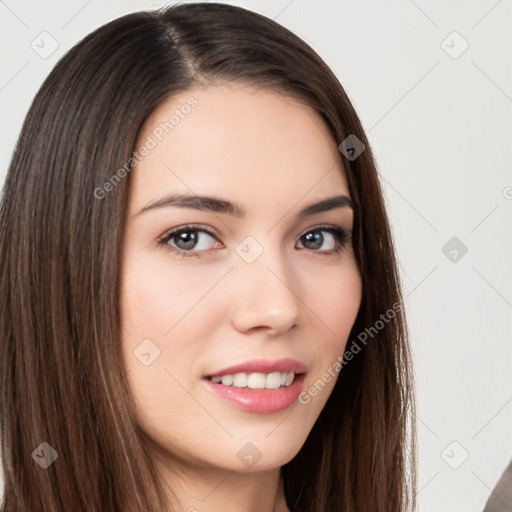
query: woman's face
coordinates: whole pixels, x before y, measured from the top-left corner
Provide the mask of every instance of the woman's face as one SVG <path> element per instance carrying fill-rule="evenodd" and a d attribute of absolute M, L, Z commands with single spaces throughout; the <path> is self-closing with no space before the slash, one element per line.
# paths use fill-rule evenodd
<path fill-rule="evenodd" d="M 350 242 L 353 212 L 342 196 L 350 197 L 338 151 L 319 116 L 306 106 L 274 93 L 231 84 L 184 92 L 165 102 L 145 121 L 137 145 L 139 162 L 132 171 L 123 257 L 121 301 L 123 357 L 142 429 L 157 443 L 185 465 L 213 466 L 240 472 L 267 470 L 288 463 L 299 451 L 331 393 L 338 374 L 332 370 L 344 349 L 361 301 L 361 279 Z M 321 377 L 331 369 L 331 378 Z"/>

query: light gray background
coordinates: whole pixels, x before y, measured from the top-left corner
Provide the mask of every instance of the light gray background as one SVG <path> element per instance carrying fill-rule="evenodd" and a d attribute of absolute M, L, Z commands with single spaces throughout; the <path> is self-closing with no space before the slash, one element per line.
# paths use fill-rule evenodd
<path fill-rule="evenodd" d="M 419 451 L 419 510 L 423 512 L 479 512 L 512 455 L 512 384 L 511 380 L 512 288 L 512 171 L 512 0 L 451 1 L 401 0 L 375 1 L 250 0 L 231 2 L 274 18 L 308 42 L 333 69 L 353 101 L 371 141 L 381 173 L 398 250 L 408 308 L 417 379 Z M 32 98 L 58 59 L 75 43 L 102 24 L 131 11 L 161 7 L 165 2 L 77 0 L 44 2 L 4 0 L 0 2 L 1 73 L 0 78 L 1 135 L 0 140 L 0 174 L 2 183 L 13 148 Z M 43 60 L 30 45 L 51 48 L 49 39 L 42 40 L 41 32 L 46 31 L 59 43 L 56 52 Z M 455 235 L 469 250 L 444 255 L 442 249 Z M 469 47 L 460 55 L 466 40 Z"/>

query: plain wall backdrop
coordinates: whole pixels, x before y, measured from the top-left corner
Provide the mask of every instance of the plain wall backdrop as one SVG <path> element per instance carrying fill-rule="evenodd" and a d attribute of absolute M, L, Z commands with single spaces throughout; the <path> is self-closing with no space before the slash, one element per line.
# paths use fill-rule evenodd
<path fill-rule="evenodd" d="M 394 232 L 405 292 L 417 382 L 419 457 L 418 499 L 420 512 L 480 512 L 512 455 L 512 269 L 512 30 L 512 1 L 342 0 L 248 0 L 229 3 L 254 10 L 278 21 L 308 42 L 333 69 L 358 111 L 376 156 Z M 166 2 L 146 1 L 53 0 L 48 2 L 0 0 L 0 131 L 0 183 L 4 177 L 25 116 L 34 95 L 58 59 L 78 41 L 104 23 L 132 11 L 162 7 Z"/>

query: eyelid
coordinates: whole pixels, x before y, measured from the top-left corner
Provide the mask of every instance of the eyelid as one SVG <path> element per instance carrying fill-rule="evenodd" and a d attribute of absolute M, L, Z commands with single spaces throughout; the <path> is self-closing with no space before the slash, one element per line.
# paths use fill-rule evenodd
<path fill-rule="evenodd" d="M 185 225 L 178 226 L 165 231 L 162 235 L 158 237 L 157 241 L 160 242 L 173 236 L 187 231 L 205 231 L 210 235 L 218 240 L 219 235 L 215 229 L 207 225 L 201 224 L 183 224 Z"/>
<path fill-rule="evenodd" d="M 300 237 L 309 232 L 313 231 L 328 230 L 330 229 L 337 230 L 349 233 L 350 233 L 352 229 L 344 228 L 341 226 L 335 224 L 331 224 L 327 223 L 328 224 L 317 224 L 311 227 L 304 230 L 303 231 L 299 236 Z"/>

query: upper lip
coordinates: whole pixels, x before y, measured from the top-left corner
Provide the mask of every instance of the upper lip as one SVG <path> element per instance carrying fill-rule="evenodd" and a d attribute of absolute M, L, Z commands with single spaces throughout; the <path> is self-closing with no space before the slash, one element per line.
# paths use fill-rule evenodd
<path fill-rule="evenodd" d="M 206 374 L 204 377 L 210 377 L 226 375 L 233 375 L 237 373 L 269 373 L 278 372 L 282 373 L 286 372 L 288 373 L 292 372 L 296 374 L 303 373 L 307 371 L 306 365 L 296 359 L 290 358 L 284 358 L 275 360 L 263 359 L 256 359 L 221 369 L 217 371 Z"/>

